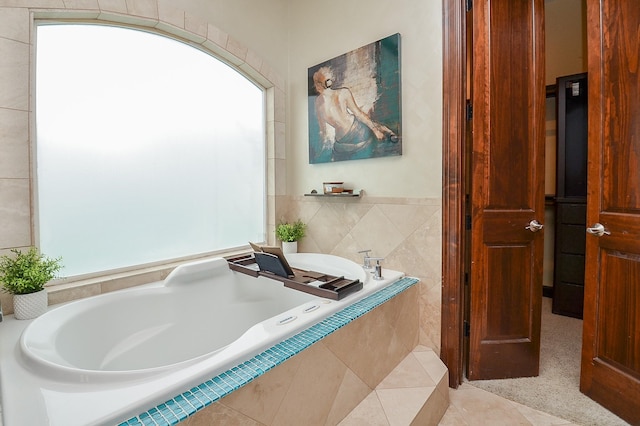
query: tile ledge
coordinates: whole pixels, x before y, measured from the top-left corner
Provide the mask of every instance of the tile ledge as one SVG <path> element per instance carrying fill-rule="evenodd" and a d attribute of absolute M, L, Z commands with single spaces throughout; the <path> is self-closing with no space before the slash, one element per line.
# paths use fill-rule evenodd
<path fill-rule="evenodd" d="M 301 195 L 281 195 L 284 197 L 290 197 L 291 200 L 301 202 L 301 201 L 312 202 L 352 202 L 368 204 L 391 204 L 441 206 L 442 202 L 442 198 L 430 197 L 400 197 L 378 196 L 371 196 L 366 194 L 366 190 L 360 197 L 312 197 Z"/>
<path fill-rule="evenodd" d="M 421 408 L 416 411 L 416 417 L 426 410 L 433 410 L 436 416 L 429 416 L 430 425 L 436 426 L 442 418 L 449 405 L 448 393 L 446 399 L 446 405 L 443 409 L 437 398 L 430 397 L 437 392 L 439 387 L 443 385 L 443 381 L 447 382 L 444 385 L 448 388 L 448 378 L 448 374 L 443 374 L 437 381 L 436 385 L 429 384 L 419 387 L 413 387 L 413 389 L 427 389 L 431 390 L 425 394 L 424 402 Z M 435 352 L 432 349 L 422 345 L 417 345 L 407 357 L 413 356 L 414 353 L 420 353 L 424 356 L 425 352 L 430 357 L 435 358 L 431 361 L 442 363 L 442 367 L 446 370 L 446 368 Z M 363 408 L 359 406 L 365 404 L 364 400 L 360 405 L 356 406 L 353 411 L 342 420 L 338 426 L 348 426 L 355 425 L 358 421 L 350 422 L 351 414 Z M 409 388 L 403 387 L 389 388 L 381 389 L 387 392 L 392 392 L 396 391 L 400 392 L 405 391 Z M 386 417 L 378 419 L 380 424 L 393 424 L 393 422 L 382 413 L 378 416 Z M 383 380 L 383 382 L 398 372 L 398 366 Z M 370 393 L 375 395 L 377 391 L 375 389 Z M 435 382 L 437 378 L 433 378 Z M 402 364 L 403 360 L 398 365 Z"/>

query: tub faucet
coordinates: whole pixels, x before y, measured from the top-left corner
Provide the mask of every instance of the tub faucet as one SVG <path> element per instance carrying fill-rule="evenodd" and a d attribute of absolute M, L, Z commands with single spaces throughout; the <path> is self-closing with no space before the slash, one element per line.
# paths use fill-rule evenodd
<path fill-rule="evenodd" d="M 371 252 L 371 248 L 366 250 L 359 251 L 357 252 L 361 254 L 364 253 L 363 264 L 363 268 L 369 270 L 367 269 L 371 269 L 371 265 L 370 261 L 371 259 L 369 256 L 369 252 Z"/>
<path fill-rule="evenodd" d="M 382 275 L 382 267 L 380 263 L 385 258 L 368 258 L 372 261 L 376 261 L 375 269 L 373 275 L 373 279 L 376 280 L 383 280 L 384 278 Z"/>

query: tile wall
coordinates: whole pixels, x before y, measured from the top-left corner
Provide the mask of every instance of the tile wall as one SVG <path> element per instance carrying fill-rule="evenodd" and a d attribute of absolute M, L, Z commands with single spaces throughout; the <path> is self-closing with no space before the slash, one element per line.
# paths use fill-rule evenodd
<path fill-rule="evenodd" d="M 301 219 L 308 224 L 307 236 L 299 242 L 299 251 L 335 254 L 362 263 L 362 256 L 358 251 L 371 249 L 370 257 L 383 257 L 382 266 L 403 272 L 407 275 L 419 278 L 420 344 L 431 348 L 438 353 L 440 349 L 441 297 L 441 199 L 419 199 L 368 197 L 365 190 L 361 197 L 342 198 L 298 196 L 290 197 L 278 197 L 278 206 L 276 212 L 276 221 Z"/>

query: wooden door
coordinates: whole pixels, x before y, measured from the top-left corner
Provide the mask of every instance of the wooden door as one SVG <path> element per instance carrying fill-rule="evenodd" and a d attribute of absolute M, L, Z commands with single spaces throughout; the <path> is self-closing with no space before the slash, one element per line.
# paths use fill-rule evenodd
<path fill-rule="evenodd" d="M 470 380 L 530 376 L 538 375 L 539 365 L 543 246 L 543 231 L 531 229 L 530 222 L 535 220 L 542 224 L 544 217 L 544 116 L 545 89 L 544 80 L 544 0 L 475 0 L 473 7 L 473 75 L 472 79 L 473 133 L 471 198 L 472 212 L 470 331 L 468 369 Z"/>
<path fill-rule="evenodd" d="M 592 229 L 586 240 L 584 325 L 580 390 L 632 424 L 640 424 L 640 60 L 640 9 L 637 0 L 587 0 L 589 95 L 589 156 L 587 210 L 587 223 Z M 598 224 L 602 225 L 603 234 L 598 236 Z"/>

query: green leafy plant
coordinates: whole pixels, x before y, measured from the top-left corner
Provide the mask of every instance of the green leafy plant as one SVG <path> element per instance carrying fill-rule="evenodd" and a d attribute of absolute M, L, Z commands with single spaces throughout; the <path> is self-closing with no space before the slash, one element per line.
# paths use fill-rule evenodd
<path fill-rule="evenodd" d="M 56 277 L 57 272 L 62 268 L 61 258 L 52 259 L 42 254 L 33 246 L 25 253 L 16 249 L 10 251 L 16 256 L 9 256 L 5 255 L 0 258 L 0 281 L 4 290 L 7 292 L 15 295 L 35 293 L 43 289 L 45 284 Z"/>
<path fill-rule="evenodd" d="M 276 235 L 279 240 L 285 242 L 293 242 L 299 240 L 305 236 L 306 228 L 306 224 L 299 219 L 292 223 L 281 223 L 276 226 Z"/>

